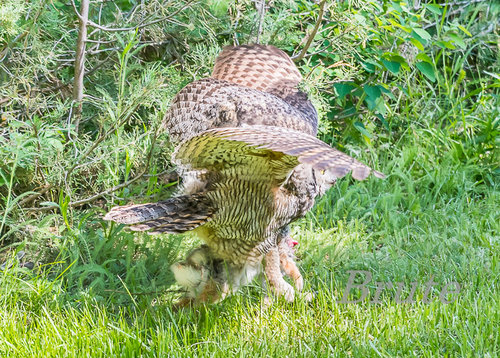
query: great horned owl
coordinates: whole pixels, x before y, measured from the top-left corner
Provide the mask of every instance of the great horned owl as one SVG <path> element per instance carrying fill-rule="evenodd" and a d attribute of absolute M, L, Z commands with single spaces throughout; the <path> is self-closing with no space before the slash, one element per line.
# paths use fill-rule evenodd
<path fill-rule="evenodd" d="M 351 171 L 353 179 L 364 180 L 372 171 L 377 178 L 383 175 L 317 139 L 317 113 L 307 96 L 297 88 L 302 77 L 290 58 L 282 51 L 272 46 L 246 45 L 225 48 L 217 59 L 212 76 L 189 84 L 177 94 L 165 116 L 163 124 L 176 148 L 173 157 L 184 180 L 184 188 L 180 195 L 162 202 L 115 207 L 104 218 L 129 225 L 132 230 L 156 233 L 177 233 L 193 231 L 207 244 L 214 259 L 221 260 L 250 277 L 259 272 L 258 268 L 264 257 L 267 276 L 280 272 L 279 248 L 280 234 L 294 220 L 305 215 L 312 207 L 316 196 L 321 195 L 339 179 Z M 293 298 L 293 289 L 281 278 L 267 277 L 277 293 Z"/>

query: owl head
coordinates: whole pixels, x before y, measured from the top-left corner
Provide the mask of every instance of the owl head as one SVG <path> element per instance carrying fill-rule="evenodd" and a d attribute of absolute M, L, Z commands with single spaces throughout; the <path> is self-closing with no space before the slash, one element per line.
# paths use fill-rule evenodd
<path fill-rule="evenodd" d="M 330 170 L 321 170 L 323 171 L 312 169 L 314 173 L 314 176 L 316 180 L 316 184 L 318 193 L 321 196 L 325 194 L 327 190 L 329 190 L 334 184 L 335 186 L 336 181 L 339 176 L 334 172 Z"/>

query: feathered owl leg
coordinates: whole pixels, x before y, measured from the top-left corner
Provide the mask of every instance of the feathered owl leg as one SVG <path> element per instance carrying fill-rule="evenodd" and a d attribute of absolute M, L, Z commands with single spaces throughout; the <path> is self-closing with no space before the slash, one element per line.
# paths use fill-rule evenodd
<path fill-rule="evenodd" d="M 295 289 L 300 293 L 300 297 L 304 300 L 309 302 L 313 299 L 314 295 L 309 292 L 302 292 L 304 285 L 304 281 L 302 275 L 299 270 L 296 264 L 295 259 L 294 251 L 293 246 L 298 243 L 292 239 L 288 234 L 286 237 L 282 239 L 278 246 L 279 255 L 280 259 L 280 264 L 282 272 L 292 279 L 294 282 Z"/>
<path fill-rule="evenodd" d="M 281 272 L 280 263 L 280 257 L 278 247 L 272 247 L 269 251 L 265 256 L 264 261 L 265 259 L 264 271 L 268 282 L 271 287 L 275 293 L 279 296 L 283 295 L 287 301 L 292 302 L 294 299 L 294 290 L 292 286 L 284 280 Z"/>

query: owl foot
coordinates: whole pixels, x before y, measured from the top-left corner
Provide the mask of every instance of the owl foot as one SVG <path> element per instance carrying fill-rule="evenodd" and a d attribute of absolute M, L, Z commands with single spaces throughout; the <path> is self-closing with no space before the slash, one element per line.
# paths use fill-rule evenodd
<path fill-rule="evenodd" d="M 274 289 L 275 293 L 279 296 L 284 296 L 285 300 L 289 302 L 293 302 L 295 297 L 294 289 L 293 288 L 290 284 L 283 280 L 279 285 L 280 286 L 274 287 Z"/>

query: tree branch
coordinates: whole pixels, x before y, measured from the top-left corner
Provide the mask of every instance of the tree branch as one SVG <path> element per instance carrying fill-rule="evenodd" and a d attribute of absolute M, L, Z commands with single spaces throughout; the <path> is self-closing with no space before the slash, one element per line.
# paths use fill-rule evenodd
<path fill-rule="evenodd" d="M 295 63 L 303 59 L 307 52 L 317 32 L 322 21 L 326 0 L 322 0 L 319 6 L 321 6 L 320 7 L 317 20 L 313 29 L 313 30 L 309 36 L 304 47 L 298 57 L 294 59 Z"/>
<path fill-rule="evenodd" d="M 26 204 L 29 203 L 34 200 L 40 196 L 44 194 L 52 188 L 52 185 L 48 184 L 41 188 L 40 192 L 35 193 L 28 196 L 22 200 L 18 203 L 16 204 L 20 207 L 21 207 Z M 33 189 L 36 190 L 38 189 Z"/>
<path fill-rule="evenodd" d="M 265 7 L 266 1 L 264 0 L 260 0 L 260 2 L 256 1 L 256 5 L 259 16 L 258 26 L 256 39 L 256 43 L 259 44 L 260 42 L 260 37 L 262 33 L 263 22 L 266 10 L 266 5 Z"/>
<path fill-rule="evenodd" d="M 148 164 L 144 170 L 134 178 L 123 183 L 115 186 L 111 188 L 99 193 L 84 199 L 75 201 L 68 204 L 70 207 L 74 207 L 81 206 L 85 204 L 93 201 L 106 195 L 110 194 L 123 188 L 135 182 L 144 176 L 144 175 L 147 171 L 149 167 L 149 161 Z"/>
<path fill-rule="evenodd" d="M 75 130 L 78 134 L 78 129 L 82 110 L 83 88 L 83 81 L 85 70 L 85 54 L 87 34 L 87 30 L 89 7 L 89 0 L 82 0 L 80 8 L 81 15 L 77 13 L 80 23 L 77 44 L 75 63 L 75 73 L 73 85 L 73 98 L 75 105 Z"/>
<path fill-rule="evenodd" d="M 127 115 L 121 120 L 113 126 L 94 142 L 92 146 L 85 151 L 79 159 L 80 162 L 90 154 L 105 138 L 128 120 L 133 114 L 135 110 L 140 104 L 139 102 L 137 105 L 136 103 L 135 109 L 130 111 L 131 112 Z M 67 179 L 73 171 L 78 165 L 78 163 L 76 163 L 66 172 L 65 177 L 65 182 Z"/>
<path fill-rule="evenodd" d="M 151 144 L 151 148 L 146 159 L 146 166 L 143 171 L 132 179 L 101 192 L 84 199 L 79 200 L 70 202 L 68 204 L 69 207 L 77 207 L 91 202 L 106 195 L 108 195 L 130 185 L 131 184 L 137 181 L 141 178 L 146 175 L 147 171 L 148 171 L 157 137 L 158 134 L 156 130 Z M 41 207 L 27 208 L 26 210 L 35 212 L 46 211 L 56 209 L 58 208 L 54 206 L 48 206 L 46 207 Z"/>

